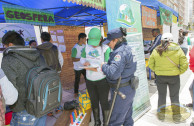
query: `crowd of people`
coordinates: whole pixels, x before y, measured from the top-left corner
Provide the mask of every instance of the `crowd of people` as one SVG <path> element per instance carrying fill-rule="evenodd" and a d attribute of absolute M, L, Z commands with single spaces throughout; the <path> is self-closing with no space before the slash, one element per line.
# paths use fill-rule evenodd
<path fill-rule="evenodd" d="M 85 33 L 80 33 L 78 37 L 78 42 L 72 49 L 71 57 L 74 65 L 75 78 L 74 89 L 74 98 L 78 97 L 79 85 L 81 73 L 84 77 L 86 82 L 86 87 L 90 97 L 92 110 L 94 118 L 95 126 L 101 126 L 102 123 L 100 119 L 100 109 L 101 107 L 103 118 L 103 126 L 133 126 L 134 124 L 132 116 L 133 110 L 133 106 L 132 106 L 138 84 L 138 82 L 134 74 L 137 68 L 137 62 L 133 60 L 134 58 L 131 49 L 127 44 L 126 35 L 127 37 L 127 30 L 121 27 L 112 30 L 107 33 L 107 38 L 104 40 L 99 29 L 97 28 L 92 28 L 87 36 Z M 24 126 L 28 125 L 37 126 L 45 126 L 47 116 L 45 115 L 41 117 L 36 117 L 26 111 L 26 101 L 27 95 L 25 78 L 29 69 L 27 64 L 32 64 L 32 66 L 39 66 L 43 63 L 50 67 L 58 73 L 60 73 L 63 65 L 63 56 L 56 46 L 50 42 L 51 38 L 50 34 L 46 32 L 41 33 L 41 38 L 42 44 L 38 46 L 36 41 L 32 39 L 29 43 L 29 46 L 25 46 L 24 39 L 17 33 L 13 31 L 9 31 L 2 37 L 2 42 L 6 48 L 4 52 L 0 72 L 0 112 L 5 114 L 5 104 L 9 106 L 13 113 L 10 125 L 13 126 Z M 179 41 L 178 43 L 174 42 L 172 34 L 168 33 L 160 34 L 160 29 L 153 29 L 152 34 L 155 39 L 149 50 L 150 55 L 149 64 L 150 69 L 155 73 L 155 81 L 158 91 L 158 110 L 161 109 L 161 106 L 166 104 L 167 87 L 169 87 L 170 92 L 171 104 L 179 103 L 180 77 L 188 68 L 188 62 L 186 56 L 188 52 L 188 45 L 190 45 L 190 41 L 187 31 L 181 31 Z M 180 109 L 173 109 L 173 119 L 175 123 L 181 122 L 181 118 Z M 194 70 L 194 48 L 192 48 L 190 52 L 190 67 L 193 72 Z M 1 114 L 0 118 L 0 122 L 3 126 L 5 119 L 3 114 Z M 165 119 L 165 114 L 163 115 L 157 115 L 158 119 L 162 121 Z M 120 93 L 125 94 L 125 98 L 118 95 L 115 100 L 114 98 L 115 94 Z M 191 96 L 193 96 L 193 88 L 194 82 L 190 85 Z M 111 102 L 108 101 L 109 91 L 111 95 Z M 187 106 L 189 107 L 193 107 L 193 102 Z M 24 61 L 19 59 L 25 59 L 25 63 Z M 111 105 L 115 107 L 112 109 Z"/>

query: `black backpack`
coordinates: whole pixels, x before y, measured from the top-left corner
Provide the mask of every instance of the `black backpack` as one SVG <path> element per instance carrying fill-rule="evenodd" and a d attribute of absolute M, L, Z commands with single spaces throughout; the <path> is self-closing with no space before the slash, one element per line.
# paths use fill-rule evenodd
<path fill-rule="evenodd" d="M 50 67 L 58 72 L 61 71 L 61 68 L 58 57 L 58 48 L 54 45 L 53 44 L 52 48 L 51 48 L 47 50 L 48 49 L 43 49 L 38 46 L 37 48 L 42 56 L 44 57 L 45 61 L 49 67 Z M 45 46 L 47 44 L 46 42 Z M 50 44 L 49 42 L 48 44 Z"/>
<path fill-rule="evenodd" d="M 30 67 L 30 65 L 29 64 L 25 64 L 25 58 L 18 56 L 14 56 L 16 57 L 24 63 L 29 69 L 29 70 L 26 75 L 26 84 L 27 96 L 27 100 L 25 106 L 26 110 L 29 114 L 33 115 L 38 118 L 43 116 L 47 114 L 51 111 L 59 106 L 60 106 L 61 101 L 62 97 L 62 88 L 60 78 L 58 73 L 54 70 L 43 63 L 39 63 L 42 65 Z"/>

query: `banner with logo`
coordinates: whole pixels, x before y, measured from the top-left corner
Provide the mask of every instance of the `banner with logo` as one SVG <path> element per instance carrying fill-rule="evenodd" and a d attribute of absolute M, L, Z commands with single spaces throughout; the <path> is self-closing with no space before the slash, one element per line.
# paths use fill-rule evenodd
<path fill-rule="evenodd" d="M 172 17 L 173 13 L 171 11 L 164 9 L 160 7 L 159 8 L 160 12 L 161 24 L 162 26 L 163 24 L 170 25 L 171 27 L 172 23 Z"/>
<path fill-rule="evenodd" d="M 20 23 L 29 24 L 38 25 L 51 26 L 55 26 L 55 23 L 54 16 L 53 12 L 42 10 L 35 9 L 29 8 L 24 7 L 20 6 L 5 4 L 4 3 L 3 7 L 6 23 Z"/>
<path fill-rule="evenodd" d="M 149 8 L 145 6 L 142 6 L 142 26 L 145 28 L 157 28 L 157 11 Z"/>
<path fill-rule="evenodd" d="M 140 7 L 140 3 L 132 0 L 106 0 L 106 8 L 107 16 L 108 30 L 111 30 L 116 28 L 123 27 L 127 28 L 127 34 L 126 38 L 129 46 L 132 48 L 132 52 L 134 56 L 133 60 L 137 62 L 137 69 L 135 73 L 135 75 L 139 77 L 140 83 L 138 88 L 136 92 L 136 94 L 133 105 L 133 116 L 134 120 L 138 119 L 140 117 L 146 112 L 150 109 L 150 105 L 149 94 L 148 84 L 146 70 L 144 53 L 143 40 L 142 33 L 141 16 Z"/>
<path fill-rule="evenodd" d="M 7 33 L 9 31 L 14 31 L 18 33 L 22 36 L 23 39 L 24 37 L 25 45 L 29 45 L 29 41 L 32 40 L 36 40 L 36 37 L 34 27 L 33 25 L 21 24 L 9 24 L 1 23 L 0 26 L 0 48 L 3 48 L 2 39 L 2 38 L 6 32 Z"/>
<path fill-rule="evenodd" d="M 105 0 L 64 0 L 62 1 L 66 1 L 79 4 L 80 5 L 92 7 L 98 9 L 103 10 L 107 9 L 105 7 Z"/>

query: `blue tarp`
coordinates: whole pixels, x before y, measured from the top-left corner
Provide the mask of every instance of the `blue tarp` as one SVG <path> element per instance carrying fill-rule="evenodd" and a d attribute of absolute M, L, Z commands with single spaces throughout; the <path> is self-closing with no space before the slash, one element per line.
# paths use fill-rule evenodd
<path fill-rule="evenodd" d="M 93 26 L 100 25 L 100 23 L 104 23 L 107 21 L 106 18 L 106 12 L 101 10 L 97 10 L 97 9 L 80 5 L 78 5 L 75 3 L 73 3 L 61 0 L 0 0 L 0 23 L 4 23 L 5 22 L 3 8 L 2 9 L 2 4 L 6 4 L 5 3 L 14 5 L 18 5 L 29 8 L 40 9 L 51 11 L 54 13 L 56 25 L 79 26 Z"/>
<path fill-rule="evenodd" d="M 159 7 L 161 7 L 172 12 L 176 17 L 178 17 L 178 13 L 171 8 L 162 3 L 157 0 L 136 0 L 142 3 L 140 4 L 143 5 L 153 9 L 157 10 L 157 16 L 160 16 Z"/>
<path fill-rule="evenodd" d="M 77 5 L 77 4 L 61 0 L 0 0 L 0 23 L 5 23 L 4 14 L 2 6 L 2 4 L 8 3 L 6 4 L 18 5 L 29 8 L 33 8 L 38 9 L 48 10 L 53 12 L 55 16 L 55 19 L 56 25 L 78 26 L 94 26 L 99 25 L 103 23 L 107 22 L 106 12 L 101 10 L 97 10 L 97 9 L 80 5 Z M 178 13 L 169 7 L 156 0 L 136 0 L 141 2 L 141 5 L 144 5 L 150 8 L 157 10 L 157 15 L 160 16 L 159 10 L 159 6 L 163 8 L 171 11 L 174 15 L 178 17 Z"/>

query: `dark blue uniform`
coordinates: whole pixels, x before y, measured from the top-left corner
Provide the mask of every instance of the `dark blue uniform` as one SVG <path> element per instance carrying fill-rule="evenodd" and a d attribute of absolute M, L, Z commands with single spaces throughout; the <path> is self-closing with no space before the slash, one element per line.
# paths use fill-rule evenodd
<path fill-rule="evenodd" d="M 122 77 L 121 81 L 121 85 L 123 83 L 129 82 L 134 75 L 134 73 L 136 70 L 136 65 L 137 63 L 133 61 L 133 56 L 131 50 L 131 48 L 126 44 L 128 43 L 124 42 L 116 45 L 113 51 L 110 55 L 110 58 L 107 64 L 105 64 L 102 66 L 102 70 L 106 76 L 108 82 L 112 84 L 117 84 L 118 82 L 119 77 Z M 126 99 L 122 100 L 120 96 L 117 96 L 114 107 L 109 124 L 109 126 L 122 126 L 120 125 L 129 126 L 133 126 L 134 123 L 132 117 L 132 107 L 133 101 L 135 94 L 135 89 L 132 89 L 130 84 L 127 86 L 119 88 L 119 91 L 125 94 L 126 95 Z M 115 88 L 111 88 L 111 100 L 113 97 Z"/>

